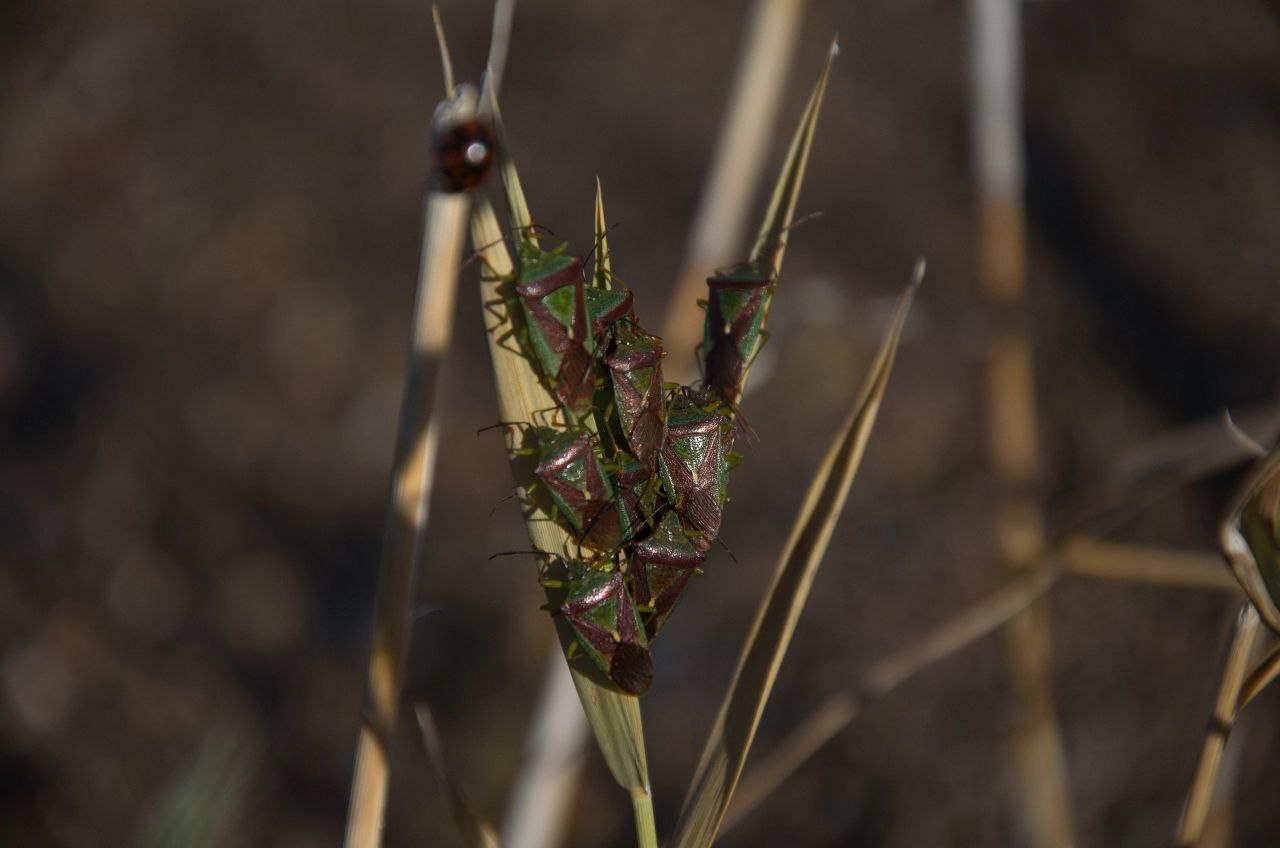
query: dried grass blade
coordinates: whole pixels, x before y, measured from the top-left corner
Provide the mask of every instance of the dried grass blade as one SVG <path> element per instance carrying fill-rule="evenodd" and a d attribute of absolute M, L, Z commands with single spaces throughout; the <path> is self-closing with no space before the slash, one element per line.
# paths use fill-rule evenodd
<path fill-rule="evenodd" d="M 448 794 L 450 811 L 466 844 L 472 848 L 500 848 L 500 841 L 494 829 L 477 810 L 474 804 L 462 788 L 454 772 L 449 767 L 443 752 L 438 730 L 429 707 L 423 703 L 419 703 L 415 710 L 425 749 L 440 782 Z"/>
<path fill-rule="evenodd" d="M 494 131 L 498 141 L 499 173 L 504 195 L 508 209 L 510 229 L 516 232 L 520 239 L 536 246 L 538 242 L 532 228 L 532 218 L 514 161 L 510 154 L 504 125 L 502 121 L 496 98 L 491 98 L 486 101 L 491 109 Z M 496 238 L 503 237 L 500 230 Z"/>
<path fill-rule="evenodd" d="M 775 185 L 767 213 L 750 255 L 750 262 L 773 272 L 769 275 L 775 278 L 780 268 L 787 239 L 811 149 L 817 121 L 833 62 L 839 50 L 837 41 L 833 39 L 822 71 L 807 104 L 792 142 L 783 168 Z"/>
<path fill-rule="evenodd" d="M 1096 579 L 1239 593 L 1240 588 L 1229 572 L 1222 567 L 1221 556 L 1212 553 L 1170 547 L 1118 542 L 1081 535 L 1073 535 L 1063 539 L 1050 553 L 1050 559 L 1074 576 Z"/>
<path fill-rule="evenodd" d="M 1243 709 L 1280 675 L 1280 648 L 1275 648 L 1255 667 L 1241 686 L 1237 699 L 1237 713 Z"/>
<path fill-rule="evenodd" d="M 1238 694 L 1247 671 L 1249 658 L 1260 629 L 1260 620 L 1256 609 L 1246 602 L 1238 615 L 1208 730 L 1205 736 L 1194 778 L 1186 799 L 1175 838 L 1175 846 L 1193 846 L 1198 843 L 1207 819 L 1225 745 L 1237 712 Z"/>
<path fill-rule="evenodd" d="M 711 844 L 725 816 L 762 713 L 815 576 L 861 460 L 884 395 L 903 325 L 923 272 L 922 262 L 912 283 L 903 295 L 859 398 L 813 480 L 775 573 L 774 581 L 763 600 L 687 794 L 672 844 L 676 848 L 700 848 Z"/>
<path fill-rule="evenodd" d="M 515 265 L 503 240 L 503 231 L 489 202 L 478 197 L 472 217 L 472 242 L 477 246 L 485 269 L 481 277 L 481 292 L 487 336 L 497 384 L 499 412 L 503 421 L 533 421 L 535 411 L 554 407 L 556 403 L 513 338 L 518 317 L 507 312 L 507 291 Z M 647 764 L 638 700 L 601 685 L 571 666 L 570 670 L 587 718 L 604 758 L 616 781 L 630 794 L 637 816 L 636 827 L 644 845 L 656 845 L 656 840 L 644 841 L 654 831 Z M 558 524 L 536 508 L 527 516 L 527 528 L 534 548 L 555 555 L 568 555 L 572 540 Z M 522 490 L 531 484 L 531 469 L 517 457 L 511 457 L 513 479 Z M 567 649 L 571 639 L 567 627 L 558 627 L 562 649 Z M 512 166 L 512 179 L 519 185 Z"/>

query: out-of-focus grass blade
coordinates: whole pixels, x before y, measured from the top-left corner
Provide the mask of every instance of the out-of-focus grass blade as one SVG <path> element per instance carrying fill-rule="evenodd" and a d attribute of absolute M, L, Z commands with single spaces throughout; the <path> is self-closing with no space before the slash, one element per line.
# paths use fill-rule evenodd
<path fill-rule="evenodd" d="M 518 316 L 507 313 L 504 287 L 510 287 L 514 264 L 503 239 L 503 231 L 489 202 L 477 197 L 472 216 L 472 240 L 479 251 L 485 269 L 481 278 L 481 293 L 486 327 L 497 387 L 500 418 L 505 421 L 533 421 L 535 411 L 556 407 L 556 401 L 538 378 L 530 362 L 520 350 L 513 335 L 517 330 Z M 570 669 L 584 709 L 603 756 L 616 781 L 630 794 L 636 813 L 637 830 L 643 845 L 656 845 L 643 732 L 637 699 L 601 685 L 572 665 Z M 560 525 L 536 507 L 527 517 L 527 528 L 534 548 L 555 555 L 568 555 L 572 540 Z M 512 456 L 513 479 L 522 490 L 531 485 L 532 469 L 527 460 Z M 558 627 L 563 650 L 571 643 L 567 627 Z M 518 178 L 512 165 L 510 171 L 513 186 L 518 190 Z"/>
<path fill-rule="evenodd" d="M 769 276 L 776 277 L 781 265 L 787 239 L 812 144 L 818 116 L 834 59 L 838 53 L 838 42 L 833 38 L 824 67 L 807 104 L 792 142 L 783 168 L 775 185 L 767 213 L 750 255 L 750 262 L 772 272 Z"/>
<path fill-rule="evenodd" d="M 195 848 L 225 844 L 228 835 L 222 831 L 225 824 L 234 819 L 248 789 L 250 778 L 260 753 L 238 734 L 225 728 L 212 731 L 206 736 L 195 756 L 176 778 L 148 823 L 143 843 L 152 848 Z"/>
<path fill-rule="evenodd" d="M 425 749 L 440 782 L 448 794 L 450 810 L 466 844 L 472 848 L 499 848 L 500 842 L 495 830 L 478 812 L 474 804 L 465 792 L 445 759 L 438 730 L 429 707 L 420 702 L 415 709 Z"/>
<path fill-rule="evenodd" d="M 1235 576 L 1267 626 L 1280 633 L 1280 522 L 1280 445 L 1258 462 L 1246 478 L 1219 528 L 1220 545 Z"/>
<path fill-rule="evenodd" d="M 737 669 L 706 744 L 682 810 L 672 843 L 675 848 L 702 848 L 711 844 L 725 815 L 779 667 L 863 455 L 887 385 L 903 325 L 925 268 L 920 262 L 909 288 L 902 296 L 860 396 L 812 482 L 785 549 L 743 649 Z"/>

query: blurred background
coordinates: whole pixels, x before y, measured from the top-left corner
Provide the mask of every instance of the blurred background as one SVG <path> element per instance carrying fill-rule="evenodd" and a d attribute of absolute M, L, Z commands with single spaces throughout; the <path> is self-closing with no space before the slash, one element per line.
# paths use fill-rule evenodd
<path fill-rule="evenodd" d="M 329 846 L 341 839 L 370 630 L 373 593 L 417 261 L 429 122 L 442 88 L 429 7 L 421 3 L 15 2 L 0 12 L 0 843 L 17 847 L 152 844 L 197 802 L 223 822 L 212 845 Z M 895 297 L 919 254 L 931 263 L 868 454 L 761 726 L 758 754 L 872 661 L 1009 580 L 993 552 L 984 370 L 989 319 L 979 294 L 978 199 L 971 168 L 967 13 L 962 2 L 809 2 L 766 170 L 772 175 L 834 30 L 842 40 L 798 213 L 823 212 L 793 235 L 771 322 L 772 338 L 744 409 L 759 437 L 735 475 L 722 536 L 739 561 L 717 551 L 655 646 L 656 684 L 643 703 L 660 830 L 668 830 L 807 481 L 859 386 Z M 1044 461 L 1041 495 L 1050 521 L 1154 439 L 1219 414 L 1275 404 L 1280 365 L 1280 6 L 1273 2 L 1041 0 L 1023 7 L 1028 280 Z M 615 272 L 635 290 L 641 321 L 660 325 L 729 94 L 747 12 L 736 4 L 525 2 L 518 8 L 503 94 L 504 114 L 536 219 L 586 252 L 595 176 L 603 181 Z M 472 269 L 464 279 L 443 387 L 443 444 L 405 697 L 430 700 L 457 772 L 489 816 L 500 819 L 543 677 L 550 630 L 531 563 L 488 554 L 527 546 L 497 433 L 474 434 L 498 418 Z M 1052 591 L 1053 673 L 1081 845 L 1167 845 L 1196 760 L 1237 595 L 1067 578 Z M 1009 762 L 1009 702 L 1003 642 L 993 637 L 918 676 L 862 715 L 723 841 L 723 845 L 1022 845 Z M 1241 733 L 1235 845 L 1280 844 L 1280 693 L 1251 706 Z M 1111 529 L 1112 539 L 1206 550 L 1241 464 L 1159 500 Z M 387 845 L 460 845 L 410 720 L 394 752 Z M 576 800 L 571 845 L 623 846 L 632 839 L 627 802 L 593 753 Z M 488 49 L 489 4 L 441 2 L 459 77 L 476 78 Z"/>

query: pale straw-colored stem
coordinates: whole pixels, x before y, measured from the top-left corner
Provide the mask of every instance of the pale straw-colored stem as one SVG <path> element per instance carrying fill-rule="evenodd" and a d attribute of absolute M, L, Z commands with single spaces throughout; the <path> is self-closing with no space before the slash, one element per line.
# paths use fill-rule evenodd
<path fill-rule="evenodd" d="M 1051 557 L 1067 572 L 1075 576 L 1097 579 L 1236 593 L 1241 591 L 1239 585 L 1223 563 L 1221 554 L 1170 547 L 1117 542 L 1080 535 L 1065 537 L 1053 550 Z"/>
<path fill-rule="evenodd" d="M 706 279 L 715 268 L 741 259 L 749 214 L 763 175 L 772 132 L 803 16 L 804 0 L 757 0 L 740 49 L 731 96 L 694 220 L 685 257 L 669 302 L 661 333 L 668 356 L 663 365 L 666 379 L 686 383 L 698 377 L 693 351 L 703 336 L 703 317 L 695 302 L 706 295 Z"/>
<path fill-rule="evenodd" d="M 1207 820 L 1228 736 L 1237 716 L 1240 689 L 1248 669 L 1250 655 L 1261 628 L 1259 616 L 1251 604 L 1245 603 L 1238 615 L 1231 644 L 1229 648 L 1209 726 L 1205 736 L 1192 784 L 1187 796 L 1177 830 L 1175 844 L 1181 848 L 1198 845 Z"/>
<path fill-rule="evenodd" d="M 588 728 L 571 675 L 562 655 L 558 638 L 552 637 L 540 700 L 526 737 L 525 757 L 512 792 L 502 830 L 502 844 L 508 848 L 554 848 L 562 842 L 569 822 L 569 809 L 585 763 L 585 746 Z"/>
<path fill-rule="evenodd" d="M 432 190 L 427 194 L 423 246 L 413 320 L 413 332 L 392 469 L 392 492 L 381 557 L 363 716 L 358 739 L 345 842 L 346 848 L 372 848 L 380 844 L 388 780 L 388 749 L 396 724 L 414 593 L 414 578 L 422 553 L 438 437 L 438 420 L 434 415 L 440 366 L 451 336 L 457 281 L 469 214 L 469 200 L 466 194 L 448 194 Z"/>

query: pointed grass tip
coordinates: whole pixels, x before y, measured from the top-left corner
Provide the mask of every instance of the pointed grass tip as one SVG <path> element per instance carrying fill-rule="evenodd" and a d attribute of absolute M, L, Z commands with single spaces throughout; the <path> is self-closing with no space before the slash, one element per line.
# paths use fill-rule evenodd
<path fill-rule="evenodd" d="M 828 61 L 832 60 L 840 54 L 839 36 L 838 32 L 832 35 L 833 37 L 828 52 Z"/>

